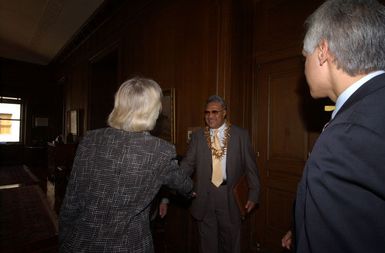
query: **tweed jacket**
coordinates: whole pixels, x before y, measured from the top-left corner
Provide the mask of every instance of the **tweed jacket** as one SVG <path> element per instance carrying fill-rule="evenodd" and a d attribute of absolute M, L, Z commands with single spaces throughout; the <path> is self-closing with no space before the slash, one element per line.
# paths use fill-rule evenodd
<path fill-rule="evenodd" d="M 132 253 L 153 252 L 153 248 L 149 220 L 150 204 L 162 185 L 175 189 L 183 194 L 192 191 L 192 182 L 189 176 L 178 167 L 174 145 L 151 135 L 147 132 L 129 132 L 112 128 L 105 128 L 91 131 L 85 136 L 79 145 L 59 217 L 59 242 L 60 252 L 128 252 Z"/>
<path fill-rule="evenodd" d="M 240 219 L 240 212 L 236 203 L 232 190 L 234 186 L 242 175 L 246 174 L 249 185 L 249 200 L 258 203 L 259 199 L 259 178 L 255 158 L 256 156 L 253 150 L 247 130 L 241 128 L 231 124 L 230 134 L 227 151 L 226 164 L 226 169 L 228 192 L 228 203 L 231 216 L 231 219 Z M 193 133 L 189 147 L 185 157 L 181 162 L 181 168 L 187 171 L 190 175 L 195 172 L 194 178 L 195 178 L 194 190 L 197 195 L 192 202 L 191 209 L 191 213 L 194 218 L 200 220 L 204 217 L 207 205 L 209 199 L 212 170 L 212 155 L 205 137 L 203 128 Z"/>
<path fill-rule="evenodd" d="M 346 102 L 321 134 L 314 147 L 305 167 L 302 179 L 299 185 L 296 202 L 295 216 L 297 252 L 302 253 L 308 252 L 317 253 L 339 253 L 343 252 L 356 253 L 368 252 L 373 253 L 384 252 L 385 226 L 385 73 L 371 79 L 361 86 Z"/>

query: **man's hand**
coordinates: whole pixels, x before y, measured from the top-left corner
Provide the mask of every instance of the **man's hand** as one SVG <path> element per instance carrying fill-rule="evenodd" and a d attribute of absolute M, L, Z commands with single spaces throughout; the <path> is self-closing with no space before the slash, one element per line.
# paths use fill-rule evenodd
<path fill-rule="evenodd" d="M 283 237 L 281 240 L 282 247 L 285 248 L 289 250 L 291 249 L 292 242 L 292 238 L 293 236 L 291 230 L 289 230 Z"/>
<path fill-rule="evenodd" d="M 252 201 L 248 200 L 245 206 L 245 208 L 248 214 L 255 206 L 255 203 Z"/>
<path fill-rule="evenodd" d="M 168 208 L 168 204 L 166 203 L 160 203 L 159 206 L 159 214 L 161 218 L 164 218 L 167 214 Z"/>

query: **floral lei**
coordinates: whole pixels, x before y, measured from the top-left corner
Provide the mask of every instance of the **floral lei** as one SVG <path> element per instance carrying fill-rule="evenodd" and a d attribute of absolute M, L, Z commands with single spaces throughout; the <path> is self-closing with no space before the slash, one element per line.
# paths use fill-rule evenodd
<path fill-rule="evenodd" d="M 221 159 L 226 152 L 230 135 L 230 131 L 231 125 L 230 123 L 226 122 L 226 127 L 224 131 L 224 133 L 223 146 L 219 150 L 215 148 L 214 147 L 212 141 L 211 142 L 210 130 L 208 126 L 205 127 L 204 134 L 205 135 L 208 146 L 212 152 L 212 155 L 216 157 L 217 159 Z"/>

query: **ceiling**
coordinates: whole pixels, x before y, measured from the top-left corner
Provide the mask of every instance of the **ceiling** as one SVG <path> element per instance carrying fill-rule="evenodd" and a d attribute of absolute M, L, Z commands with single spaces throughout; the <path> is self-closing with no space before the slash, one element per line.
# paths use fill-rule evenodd
<path fill-rule="evenodd" d="M 61 50 L 77 33 L 92 15 L 102 4 L 105 0 L 0 0 L 0 57 L 43 65 L 48 65 Z"/>

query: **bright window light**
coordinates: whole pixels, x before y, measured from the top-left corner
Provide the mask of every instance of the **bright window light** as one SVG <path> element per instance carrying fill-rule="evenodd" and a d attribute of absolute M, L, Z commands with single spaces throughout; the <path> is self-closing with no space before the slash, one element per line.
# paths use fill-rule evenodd
<path fill-rule="evenodd" d="M 0 143 L 15 142 L 21 142 L 20 136 L 21 130 L 21 98 L 0 97 Z"/>

